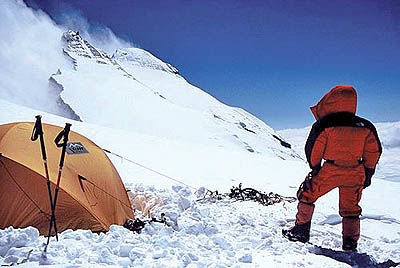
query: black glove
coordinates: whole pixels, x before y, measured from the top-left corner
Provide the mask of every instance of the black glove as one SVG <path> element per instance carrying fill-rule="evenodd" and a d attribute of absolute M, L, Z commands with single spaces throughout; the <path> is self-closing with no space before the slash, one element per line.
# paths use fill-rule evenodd
<path fill-rule="evenodd" d="M 365 179 L 363 188 L 365 189 L 366 188 L 371 185 L 371 179 L 375 172 L 375 168 L 370 168 L 364 167 L 365 173 Z"/>
<path fill-rule="evenodd" d="M 313 167 L 312 168 L 311 172 L 309 173 L 313 176 L 312 177 L 318 176 L 317 175 L 319 172 L 321 168 L 321 164 L 319 164 Z"/>
<path fill-rule="evenodd" d="M 312 182 L 313 177 L 314 177 L 312 173 L 312 171 L 308 173 L 305 179 L 301 185 L 300 187 L 304 192 L 308 192 L 309 190 L 313 191 Z"/>

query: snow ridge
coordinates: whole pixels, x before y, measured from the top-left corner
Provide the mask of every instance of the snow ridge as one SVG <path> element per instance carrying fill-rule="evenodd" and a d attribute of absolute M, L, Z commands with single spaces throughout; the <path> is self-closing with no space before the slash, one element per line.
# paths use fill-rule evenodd
<path fill-rule="evenodd" d="M 137 48 L 128 48 L 124 49 L 119 49 L 113 54 L 112 58 L 121 61 L 126 61 L 138 66 L 162 71 L 167 72 L 178 75 L 179 73 L 178 69 L 172 66 L 171 64 L 165 63 L 160 60 L 147 51 Z"/>
<path fill-rule="evenodd" d="M 95 60 L 96 64 L 114 65 L 122 72 L 124 76 L 130 78 L 134 78 L 121 67 L 118 62 L 112 59 L 113 58 L 100 49 L 97 48 L 92 45 L 86 40 L 82 38 L 79 34 L 79 32 L 75 32 L 71 30 L 69 30 L 63 34 L 61 39 L 64 44 L 65 48 L 63 50 L 64 56 L 65 54 L 68 60 L 72 61 L 74 70 L 77 70 L 78 65 L 77 60 L 73 55 L 77 55 L 77 56 Z"/>
<path fill-rule="evenodd" d="M 57 97 L 56 103 L 64 113 L 62 113 L 63 116 L 70 119 L 78 121 L 82 121 L 80 118 L 70 106 L 71 105 L 66 104 L 62 98 L 61 97 L 61 93 L 64 89 L 62 85 L 58 83 L 54 77 L 61 74 L 60 70 L 57 73 L 52 75 L 49 79 L 49 86 L 51 90 L 54 90 L 54 93 Z"/>
<path fill-rule="evenodd" d="M 67 45 L 66 51 L 71 51 L 75 53 L 80 56 L 89 58 L 96 59 L 98 63 L 103 64 L 107 64 L 112 63 L 109 56 L 104 52 L 102 50 L 98 49 L 93 46 L 87 41 L 82 38 L 79 34 L 79 32 L 75 32 L 71 30 L 69 30 L 62 35 L 62 41 Z"/>

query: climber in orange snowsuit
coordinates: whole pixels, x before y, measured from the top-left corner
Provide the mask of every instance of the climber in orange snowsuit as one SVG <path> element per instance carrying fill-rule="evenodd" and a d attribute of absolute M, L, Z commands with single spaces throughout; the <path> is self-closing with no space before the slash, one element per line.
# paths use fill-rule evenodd
<path fill-rule="evenodd" d="M 322 98 L 318 104 L 310 109 L 317 121 L 313 125 L 305 146 L 307 160 L 312 170 L 300 187 L 297 194 L 299 200 L 295 226 L 289 230 L 284 230 L 283 233 L 289 240 L 305 242 L 309 241 L 311 222 L 315 203 L 317 199 L 335 188 L 339 187 L 339 213 L 342 219 L 343 250 L 356 250 L 360 232 L 360 222 L 361 208 L 359 204 L 363 190 L 371 184 L 371 178 L 375 171 L 376 165 L 382 152 L 382 148 L 375 128 L 372 123 L 365 119 L 356 116 L 357 96 L 355 89 L 350 86 L 336 86 Z"/>

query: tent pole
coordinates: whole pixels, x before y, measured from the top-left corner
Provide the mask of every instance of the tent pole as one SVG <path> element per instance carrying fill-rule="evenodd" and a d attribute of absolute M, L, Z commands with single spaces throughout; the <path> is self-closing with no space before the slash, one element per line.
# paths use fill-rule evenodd
<path fill-rule="evenodd" d="M 49 196 L 51 211 L 52 215 L 53 214 L 54 208 L 52 197 L 51 188 L 51 183 L 50 181 L 48 167 L 47 162 L 47 158 L 44 140 L 44 134 L 42 126 L 41 118 L 41 114 L 36 116 L 36 121 L 32 134 L 31 139 L 32 141 L 36 141 L 39 136 L 40 141 L 42 157 L 46 176 L 47 182 L 47 188 Z M 54 223 L 54 228 L 57 229 L 55 220 Z M 48 238 L 47 244 L 49 244 L 50 235 Z M 56 232 L 56 238 L 58 242 L 58 235 Z"/>
<path fill-rule="evenodd" d="M 48 239 L 48 244 L 52 228 L 54 221 L 54 228 L 57 235 L 57 229 L 55 224 L 56 220 L 55 215 L 56 205 L 58 196 L 59 188 L 64 161 L 65 157 L 66 149 L 68 141 L 68 137 L 70 130 L 71 125 L 70 123 L 66 123 L 66 125 L 64 129 L 58 134 L 54 141 L 57 147 L 61 147 L 62 149 L 60 161 L 56 187 L 55 192 L 53 203 L 54 209 L 52 212 L 49 230 Z M 63 137 L 63 141 L 61 144 L 60 142 Z M 58 237 L 57 240 L 58 242 Z"/>

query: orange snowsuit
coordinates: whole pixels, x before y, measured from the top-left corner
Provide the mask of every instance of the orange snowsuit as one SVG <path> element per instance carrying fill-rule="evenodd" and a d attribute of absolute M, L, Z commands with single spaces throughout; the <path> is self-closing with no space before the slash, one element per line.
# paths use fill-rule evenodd
<path fill-rule="evenodd" d="M 320 197 L 337 187 L 339 188 L 339 214 L 343 217 L 342 224 L 342 233 L 344 238 L 349 237 L 357 242 L 360 235 L 360 223 L 359 216 L 362 210 L 359 204 L 363 189 L 371 184 L 371 178 L 375 171 L 375 167 L 383 151 L 375 128 L 371 122 L 355 115 L 357 103 L 357 95 L 355 89 L 350 86 L 336 86 L 322 98 L 318 104 L 311 109 L 317 121 L 313 125 L 305 146 L 307 160 L 312 170 L 309 178 L 304 181 L 297 194 L 299 201 L 295 224 L 303 224 L 311 221 L 314 208 L 314 202 Z M 322 166 L 322 160 L 325 160 Z"/>

